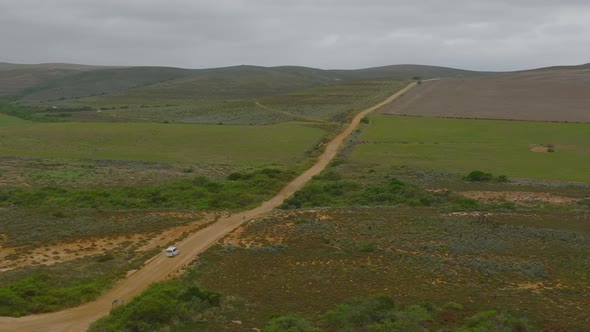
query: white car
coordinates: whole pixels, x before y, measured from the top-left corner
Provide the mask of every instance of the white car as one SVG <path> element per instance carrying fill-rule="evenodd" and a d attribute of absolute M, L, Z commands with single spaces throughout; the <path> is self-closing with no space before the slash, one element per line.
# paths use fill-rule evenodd
<path fill-rule="evenodd" d="M 178 248 L 174 246 L 171 246 L 167 248 L 165 252 L 166 256 L 171 257 L 175 256 L 179 253 L 179 249 Z"/>

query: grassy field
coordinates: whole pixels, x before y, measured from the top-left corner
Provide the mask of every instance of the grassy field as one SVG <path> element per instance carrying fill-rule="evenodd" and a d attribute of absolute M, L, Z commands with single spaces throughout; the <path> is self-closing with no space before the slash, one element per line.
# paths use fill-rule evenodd
<path fill-rule="evenodd" d="M 351 160 L 368 165 L 376 164 L 465 174 L 476 169 L 500 175 L 506 175 L 510 178 L 523 178 L 557 180 L 590 182 L 590 175 L 587 171 L 587 166 L 590 162 L 590 138 L 588 134 L 590 125 L 586 124 L 526 122 L 516 121 L 450 119 L 373 115 L 370 124 L 358 138 L 361 144 L 357 145 L 351 153 Z M 536 146 L 553 145 L 555 153 L 538 153 L 530 151 Z"/>
<path fill-rule="evenodd" d="M 0 127 L 11 126 L 27 124 L 30 124 L 30 121 L 29 121 L 19 118 L 3 114 L 0 113 Z"/>
<path fill-rule="evenodd" d="M 129 160 L 215 164 L 259 165 L 264 164 L 291 164 L 303 159 L 306 151 L 310 150 L 326 132 L 320 129 L 297 124 L 284 124 L 265 126 L 217 126 L 195 125 L 157 124 L 68 123 L 60 123 L 44 124 L 33 124 L 4 127 L 0 133 L 0 154 L 14 156 L 86 159 Z"/>

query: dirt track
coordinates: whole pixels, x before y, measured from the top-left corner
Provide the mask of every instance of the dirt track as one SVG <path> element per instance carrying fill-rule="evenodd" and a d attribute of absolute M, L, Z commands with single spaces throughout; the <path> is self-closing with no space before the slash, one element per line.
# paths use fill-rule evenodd
<path fill-rule="evenodd" d="M 590 103 L 590 69 L 578 69 L 576 70 L 547 70 L 502 74 L 481 77 L 461 78 L 447 78 L 439 81 L 426 83 L 413 90 L 397 103 L 385 107 L 378 112 L 389 114 L 466 118 L 505 119 L 540 121 L 590 122 L 590 112 L 588 112 Z"/>
<path fill-rule="evenodd" d="M 158 255 L 145 264 L 142 268 L 119 282 L 115 287 L 92 302 L 73 308 L 53 313 L 28 316 L 19 318 L 5 317 L 0 317 L 0 331 L 85 331 L 92 322 L 107 314 L 110 310 L 113 300 L 120 299 L 127 301 L 137 295 L 150 284 L 164 279 L 178 272 L 185 266 L 195 260 L 197 256 L 213 244 L 246 221 L 268 212 L 280 205 L 283 201 L 301 188 L 314 176 L 320 173 L 336 155 L 344 140 L 349 136 L 359 123 L 361 119 L 369 113 L 393 101 L 415 86 L 414 82 L 384 101 L 357 114 L 346 129 L 331 141 L 313 166 L 300 175 L 279 192 L 276 196 L 265 202 L 260 206 L 251 210 L 234 214 L 215 223 L 191 235 L 177 244 L 182 252 L 174 258 L 169 258 L 163 255 Z"/>

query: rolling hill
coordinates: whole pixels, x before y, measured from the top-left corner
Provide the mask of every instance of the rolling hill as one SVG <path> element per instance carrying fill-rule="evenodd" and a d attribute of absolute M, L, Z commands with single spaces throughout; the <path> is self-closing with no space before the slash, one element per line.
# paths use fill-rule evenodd
<path fill-rule="evenodd" d="M 26 83 L 13 85 L 3 95 L 20 94 L 22 102 L 33 103 L 80 98 L 89 96 L 110 95 L 115 99 L 120 99 L 122 95 L 132 98 L 138 97 L 156 100 L 167 99 L 238 98 L 267 96 L 322 85 L 331 84 L 342 80 L 395 79 L 408 79 L 416 76 L 425 77 L 444 77 L 473 76 L 481 73 L 442 67 L 414 65 L 399 65 L 353 70 L 327 70 L 295 66 L 264 67 L 254 66 L 240 66 L 206 69 L 187 69 L 167 67 L 144 67 L 104 68 L 100 70 L 94 70 L 102 67 L 81 67 L 77 65 L 58 64 L 42 66 L 44 77 L 26 80 L 27 74 L 32 75 L 38 71 L 38 65 L 16 65 L 1 63 L 0 69 L 5 68 L 6 72 L 16 70 L 23 72 L 22 81 Z M 15 72 L 11 77 L 17 76 Z"/>
<path fill-rule="evenodd" d="M 28 102 L 50 101 L 76 98 L 95 95 L 107 94 L 132 88 L 180 78 L 188 76 L 192 74 L 192 70 L 164 67 L 131 67 L 127 68 L 112 68 L 80 72 L 53 80 L 44 83 L 30 88 L 22 92 L 23 96 L 21 100 Z"/>
<path fill-rule="evenodd" d="M 343 86 L 344 96 L 353 95 L 355 87 L 346 85 L 352 82 L 366 81 L 403 80 L 436 77 L 445 79 L 438 82 L 429 82 L 410 94 L 400 102 L 382 112 L 397 114 L 456 117 L 554 121 L 590 121 L 586 108 L 590 101 L 585 93 L 590 87 L 590 64 L 575 66 L 557 66 L 524 71 L 496 73 L 471 71 L 437 66 L 410 65 L 397 65 L 351 70 L 329 70 L 296 66 L 261 67 L 247 65 L 205 69 L 189 69 L 166 67 L 107 67 L 61 64 L 21 65 L 0 63 L 0 96 L 17 95 L 21 104 L 62 109 L 91 107 L 94 114 L 78 113 L 92 121 L 102 119 L 128 121 L 132 119 L 144 121 L 165 120 L 176 121 L 227 122 L 226 116 L 212 116 L 220 112 L 240 114 L 240 123 L 257 114 L 272 112 L 274 116 L 292 116 L 293 112 L 299 115 L 316 116 L 309 110 L 293 110 L 284 103 L 260 99 L 299 92 L 312 96 L 318 93 L 307 90 L 330 86 Z M 313 105 L 308 96 L 305 105 Z M 291 101 L 292 96 L 278 99 Z M 72 120 L 81 120 L 73 116 Z"/>
<path fill-rule="evenodd" d="M 72 75 L 83 72 L 107 68 L 109 67 L 69 64 L 60 64 L 56 63 L 40 64 L 13 64 L 0 62 L 0 98 L 19 94 L 25 89 L 40 85 Z"/>
<path fill-rule="evenodd" d="M 353 70 L 330 70 L 330 72 L 341 77 L 343 79 L 369 79 L 392 78 L 403 79 L 415 77 L 428 78 L 432 78 L 437 77 L 441 78 L 446 77 L 463 77 L 480 76 L 484 74 L 489 74 L 486 72 L 482 72 L 465 70 L 445 67 L 409 64 L 404 64 L 400 65 L 394 65 L 361 69 Z"/>

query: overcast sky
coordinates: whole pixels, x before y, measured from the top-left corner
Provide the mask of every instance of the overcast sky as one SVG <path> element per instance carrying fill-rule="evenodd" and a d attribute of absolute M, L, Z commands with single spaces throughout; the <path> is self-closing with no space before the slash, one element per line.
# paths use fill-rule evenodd
<path fill-rule="evenodd" d="M 590 62 L 590 0 L 366 0 L 0 0 L 0 61 L 23 63 L 58 62 L 115 65 L 154 65 L 199 68 L 246 64 L 267 66 L 296 65 L 324 68 L 360 68 L 403 63 L 429 64 L 481 70 L 512 70 L 562 64 L 580 64 Z"/>

